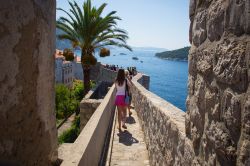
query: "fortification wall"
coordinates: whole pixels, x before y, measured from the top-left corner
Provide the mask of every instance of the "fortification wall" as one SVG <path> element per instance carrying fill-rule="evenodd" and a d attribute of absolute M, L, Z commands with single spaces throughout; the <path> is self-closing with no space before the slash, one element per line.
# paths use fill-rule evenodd
<path fill-rule="evenodd" d="M 192 145 L 190 140 L 186 137 L 185 132 L 185 113 L 179 109 L 158 96 L 144 88 L 150 83 L 145 83 L 147 79 L 143 80 L 143 79 L 148 77 L 141 74 L 138 74 L 137 76 L 133 78 L 133 84 L 132 88 L 133 96 L 133 102 L 139 118 L 142 127 L 144 132 L 145 140 L 149 152 L 150 164 L 153 165 L 177 165 L 190 166 L 194 157 L 194 153 Z M 141 85 L 140 83 L 144 83 Z"/>
<path fill-rule="evenodd" d="M 250 88 L 249 84 L 250 76 L 250 0 L 211 0 L 207 1 L 197 0 L 190 0 L 190 18 L 191 22 L 190 29 L 190 41 L 192 45 L 189 56 L 189 67 L 188 90 L 187 106 L 186 127 L 186 134 L 192 141 L 195 152 L 195 158 L 192 164 L 203 165 L 250 165 Z"/>
<path fill-rule="evenodd" d="M 64 144 L 59 147 L 59 158 L 63 160 L 61 166 L 77 166 L 75 165 L 84 166 L 94 166 L 98 165 L 100 160 L 102 156 L 102 152 L 104 145 L 107 133 L 112 124 L 115 108 L 114 101 L 115 103 L 115 86 L 113 85 L 110 89 L 107 94 L 93 114 L 85 126 L 76 140 L 73 144 Z"/>
<path fill-rule="evenodd" d="M 117 71 L 115 71 L 105 68 L 99 61 L 96 65 L 91 68 L 91 80 L 94 80 L 98 82 L 103 82 L 101 81 L 108 82 L 114 82 L 116 78 L 117 74 Z"/>
<path fill-rule="evenodd" d="M 57 159 L 57 138 L 56 121 L 54 109 L 55 92 L 54 87 L 54 66 L 55 36 L 56 0 L 45 1 L 31 0 L 22 1 L 8 0 L 9 1 L 1 0 L 0 4 L 0 64 L 1 68 L 0 79 L 0 165 L 24 165 L 29 166 L 33 165 L 42 166 L 49 165 Z"/>
<path fill-rule="evenodd" d="M 114 82 L 116 78 L 117 74 L 117 71 L 109 70 L 111 69 L 106 69 L 105 67 L 101 66 L 100 74 L 99 77 L 98 81 L 99 81 Z"/>
<path fill-rule="evenodd" d="M 87 95 L 84 97 L 80 103 L 80 126 L 81 130 L 82 130 L 89 120 L 95 111 L 101 103 L 102 101 L 103 103 L 103 99 L 107 94 L 111 87 L 113 83 L 103 82 L 101 82 L 101 83 L 97 85 L 95 89 L 89 91 Z"/>

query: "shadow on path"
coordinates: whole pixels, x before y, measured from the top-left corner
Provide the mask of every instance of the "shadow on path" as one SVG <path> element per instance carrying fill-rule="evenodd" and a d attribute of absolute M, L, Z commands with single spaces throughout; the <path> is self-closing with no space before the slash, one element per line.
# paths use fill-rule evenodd
<path fill-rule="evenodd" d="M 139 143 L 139 142 L 136 138 L 132 137 L 132 134 L 126 130 L 123 132 L 121 132 L 117 134 L 119 138 L 119 143 L 121 143 L 127 146 L 130 146 L 135 143 Z"/>
<path fill-rule="evenodd" d="M 131 124 L 132 124 L 136 123 L 135 119 L 133 118 L 135 117 L 130 116 L 126 118 L 126 123 Z"/>

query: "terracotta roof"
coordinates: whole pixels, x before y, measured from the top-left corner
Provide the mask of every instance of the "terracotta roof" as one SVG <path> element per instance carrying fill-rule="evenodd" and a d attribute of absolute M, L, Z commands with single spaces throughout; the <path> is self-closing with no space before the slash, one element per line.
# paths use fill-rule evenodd
<path fill-rule="evenodd" d="M 65 59 L 63 55 L 63 51 L 56 49 L 55 56 L 55 58 L 61 58 Z"/>

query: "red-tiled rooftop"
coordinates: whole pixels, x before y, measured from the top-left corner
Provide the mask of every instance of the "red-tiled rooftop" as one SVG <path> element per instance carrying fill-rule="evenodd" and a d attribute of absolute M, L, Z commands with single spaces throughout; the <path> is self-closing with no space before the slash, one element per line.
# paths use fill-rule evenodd
<path fill-rule="evenodd" d="M 55 56 L 55 58 L 64 58 L 63 53 L 63 51 L 56 49 Z"/>

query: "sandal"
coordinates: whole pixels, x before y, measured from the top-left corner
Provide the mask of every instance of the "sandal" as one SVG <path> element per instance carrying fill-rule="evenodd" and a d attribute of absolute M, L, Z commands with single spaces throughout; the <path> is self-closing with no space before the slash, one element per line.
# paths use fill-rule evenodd
<path fill-rule="evenodd" d="M 127 126 L 125 124 L 121 126 L 124 127 L 122 128 L 127 129 Z"/>

